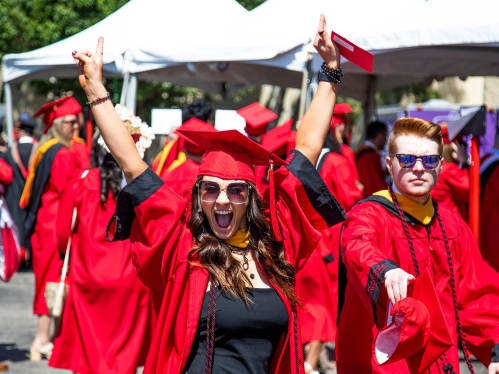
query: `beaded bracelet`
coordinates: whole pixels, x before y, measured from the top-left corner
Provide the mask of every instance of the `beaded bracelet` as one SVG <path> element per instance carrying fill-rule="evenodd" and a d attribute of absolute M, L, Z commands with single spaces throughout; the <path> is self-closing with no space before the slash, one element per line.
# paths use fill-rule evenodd
<path fill-rule="evenodd" d="M 318 80 L 321 81 L 326 81 L 332 83 L 341 83 L 341 79 L 339 79 L 343 76 L 341 68 L 334 69 L 330 69 L 328 65 L 324 62 L 323 62 L 320 69 L 319 74 Z"/>
<path fill-rule="evenodd" d="M 86 104 L 91 106 L 93 105 L 97 105 L 110 99 L 110 94 L 108 91 L 107 94 L 105 97 L 95 99 L 92 101 L 87 102 Z"/>

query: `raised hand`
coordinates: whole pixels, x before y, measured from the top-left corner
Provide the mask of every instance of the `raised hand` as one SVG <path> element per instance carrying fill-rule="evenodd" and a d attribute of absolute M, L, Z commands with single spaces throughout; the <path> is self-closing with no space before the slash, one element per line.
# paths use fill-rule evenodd
<path fill-rule="evenodd" d="M 317 34 L 313 44 L 315 48 L 324 61 L 330 68 L 334 70 L 340 66 L 340 53 L 337 45 L 331 40 L 331 36 L 327 30 L 325 15 L 321 13 L 319 25 L 317 30 Z"/>
<path fill-rule="evenodd" d="M 96 50 L 94 53 L 87 49 L 79 52 L 73 50 L 72 55 L 78 67 L 79 81 L 81 86 L 85 91 L 89 99 L 92 100 L 102 95 L 102 85 L 103 49 L 104 39 L 103 37 L 99 37 Z"/>

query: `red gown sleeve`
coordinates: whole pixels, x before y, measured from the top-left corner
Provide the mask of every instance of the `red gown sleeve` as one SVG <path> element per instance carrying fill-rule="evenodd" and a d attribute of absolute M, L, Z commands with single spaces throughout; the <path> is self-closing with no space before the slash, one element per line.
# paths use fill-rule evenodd
<path fill-rule="evenodd" d="M 329 154 L 324 163 L 320 172 L 328 188 L 344 209 L 348 211 L 357 202 L 362 199 L 362 192 L 355 183 L 356 177 L 352 170 L 351 166 L 347 159 L 342 156 L 333 154 Z"/>
<path fill-rule="evenodd" d="M 357 156 L 356 163 L 360 181 L 364 186 L 363 197 L 366 198 L 372 195 L 374 193 L 386 189 L 386 185 L 379 155 L 376 151 L 363 151 L 361 155 Z"/>
<path fill-rule="evenodd" d="M 379 248 L 378 243 L 380 242 L 379 233 L 387 227 L 380 219 L 380 215 L 377 207 L 373 206 L 374 203 L 363 203 L 353 208 L 348 214 L 347 220 L 343 223 L 343 227 L 340 242 L 342 260 L 347 270 L 348 283 L 352 285 L 359 296 L 368 309 L 373 311 L 376 306 L 381 289 L 382 281 L 386 272 L 399 267 L 392 259 Z M 373 318 L 376 319 L 373 312 Z"/>
<path fill-rule="evenodd" d="M 118 198 L 116 212 L 108 227 L 108 235 L 114 231 L 113 240 L 121 240 L 129 238 L 131 244 L 132 260 L 139 276 L 145 285 L 155 292 L 162 292 L 167 281 L 174 273 L 177 256 L 182 248 L 178 247 L 187 240 L 192 245 L 192 239 L 186 225 L 184 212 L 188 205 L 187 201 L 180 196 L 164 183 L 165 182 L 149 168 L 121 190 Z"/>
<path fill-rule="evenodd" d="M 469 179 L 469 173 L 467 169 L 462 169 L 457 165 L 453 163 L 445 163 L 443 168 L 448 167 L 448 171 L 446 175 L 445 181 L 448 186 L 451 196 L 452 200 L 463 203 L 467 203 L 469 200 L 469 190 L 470 186 Z"/>
<path fill-rule="evenodd" d="M 12 183 L 13 179 L 13 170 L 11 166 L 3 159 L 0 159 L 0 182 L 4 184 L 4 185 L 8 185 Z"/>
<path fill-rule="evenodd" d="M 459 312 L 466 343 L 469 350 L 487 367 L 491 360 L 491 351 L 499 352 L 499 274 L 490 267 L 482 258 L 478 247 L 471 231 L 464 221 L 460 219 L 461 233 L 459 242 L 460 248 L 458 263 L 454 265 L 457 284 L 457 292 Z M 494 362 L 499 362 L 499 357 L 495 357 Z"/>
<path fill-rule="evenodd" d="M 51 168 L 50 180 L 59 196 L 60 196 L 70 180 L 78 176 L 79 177 L 82 171 L 78 169 L 74 153 L 64 148 L 63 147 L 56 155 L 53 161 Z"/>
<path fill-rule="evenodd" d="M 321 231 L 344 220 L 346 216 L 341 206 L 331 194 L 317 171 L 310 161 L 299 151 L 294 150 L 288 160 L 289 164 L 276 171 L 275 179 L 277 202 L 277 211 L 285 242 L 287 260 L 299 271 L 315 248 L 321 236 Z"/>

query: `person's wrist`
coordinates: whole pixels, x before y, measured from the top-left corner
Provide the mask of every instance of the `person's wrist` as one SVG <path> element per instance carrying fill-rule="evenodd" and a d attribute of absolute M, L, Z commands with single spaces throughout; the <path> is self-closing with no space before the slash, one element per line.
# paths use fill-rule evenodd
<path fill-rule="evenodd" d="M 340 63 L 339 59 L 332 59 L 334 60 L 325 61 L 326 65 L 332 70 L 338 69 L 340 67 Z"/>
<path fill-rule="evenodd" d="M 107 91 L 103 84 L 101 83 L 97 83 L 93 84 L 88 84 L 85 90 L 86 95 L 89 101 L 94 101 L 99 98 L 105 97 L 107 95 Z"/>

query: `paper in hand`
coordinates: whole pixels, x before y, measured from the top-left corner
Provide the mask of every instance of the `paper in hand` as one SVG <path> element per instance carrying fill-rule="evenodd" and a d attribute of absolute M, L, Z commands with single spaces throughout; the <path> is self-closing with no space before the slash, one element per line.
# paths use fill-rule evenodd
<path fill-rule="evenodd" d="M 338 45 L 341 55 L 354 64 L 367 71 L 371 73 L 373 72 L 373 68 L 374 56 L 367 51 L 357 46 L 338 34 L 333 31 L 331 34 L 332 41 Z"/>

